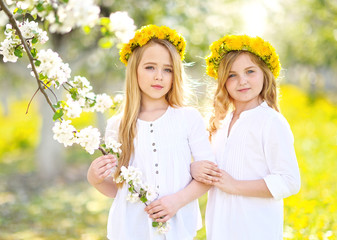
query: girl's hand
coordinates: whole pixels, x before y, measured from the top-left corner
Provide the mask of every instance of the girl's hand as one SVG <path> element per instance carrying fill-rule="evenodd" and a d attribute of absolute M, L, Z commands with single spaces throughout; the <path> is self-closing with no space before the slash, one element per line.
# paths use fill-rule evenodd
<path fill-rule="evenodd" d="M 196 161 L 192 163 L 190 167 L 191 171 L 191 174 L 194 179 L 200 182 L 210 185 L 219 180 L 219 177 L 221 177 L 221 171 L 217 166 L 216 164 L 210 161 L 205 160 L 203 161 Z"/>
<path fill-rule="evenodd" d="M 216 180 L 218 181 L 214 181 L 213 185 L 218 188 L 222 191 L 231 194 L 235 194 L 235 186 L 236 180 L 230 175 L 225 171 L 223 170 L 221 170 L 221 177 L 218 177 Z"/>
<path fill-rule="evenodd" d="M 117 162 L 117 160 L 114 155 L 108 154 L 110 155 L 107 155 L 101 156 L 95 159 L 91 164 L 88 170 L 87 177 L 88 180 L 91 185 L 97 185 L 103 182 L 105 178 L 109 176 L 111 173 L 112 169 L 116 166 Z"/>
<path fill-rule="evenodd" d="M 173 193 L 172 195 L 168 195 L 154 201 L 145 208 L 145 211 L 150 215 L 148 216 L 157 222 L 166 222 L 176 214 L 180 207 L 179 206 L 179 200 Z"/>

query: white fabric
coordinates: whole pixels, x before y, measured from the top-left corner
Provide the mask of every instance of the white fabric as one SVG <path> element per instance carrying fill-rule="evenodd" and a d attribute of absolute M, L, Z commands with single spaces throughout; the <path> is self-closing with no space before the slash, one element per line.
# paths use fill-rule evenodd
<path fill-rule="evenodd" d="M 237 180 L 249 180 L 264 179 L 274 198 L 259 198 L 230 195 L 214 187 L 209 192 L 206 214 L 206 231 L 208 240 L 277 240 L 282 239 L 283 231 L 283 199 L 298 192 L 300 187 L 300 175 L 293 144 L 293 135 L 287 122 L 283 116 L 263 102 L 260 106 L 243 112 L 233 126 L 228 137 L 228 128 L 233 114 L 228 114 L 221 127 L 214 136 L 212 143 L 213 151 L 215 152 L 217 164 Z"/>
<path fill-rule="evenodd" d="M 214 161 L 214 158 L 203 119 L 198 111 L 190 107 L 176 108 L 169 107 L 165 113 L 158 119 L 152 122 L 149 122 L 138 119 L 137 124 L 137 135 L 134 141 L 135 151 L 131 158 L 130 165 L 138 168 L 142 171 L 143 177 L 143 182 L 150 184 L 156 187 L 160 197 L 174 193 L 186 187 L 191 181 L 190 169 L 191 157 L 193 156 L 194 160 L 207 160 Z M 158 234 L 152 226 L 152 221 L 144 210 L 145 206 L 143 203 L 131 203 L 126 201 L 127 191 L 126 184 L 124 187 L 118 191 L 117 195 L 111 207 L 108 220 L 108 238 L 122 240 L 150 240 L 154 239 L 181 240 L 192 240 L 195 235 L 197 230 L 201 228 L 201 217 L 197 199 L 179 210 L 174 217 L 170 219 L 171 230 L 167 234 L 163 235 Z M 108 121 L 106 137 L 111 136 L 117 137 L 119 122 L 118 117 L 113 117 Z"/>

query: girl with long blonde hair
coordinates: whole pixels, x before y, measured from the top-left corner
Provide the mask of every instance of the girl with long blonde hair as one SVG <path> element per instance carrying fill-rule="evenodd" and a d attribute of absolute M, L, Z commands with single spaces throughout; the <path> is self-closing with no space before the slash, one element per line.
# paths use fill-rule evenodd
<path fill-rule="evenodd" d="M 228 239 L 243 240 L 283 240 L 283 199 L 298 192 L 300 188 L 300 175 L 293 144 L 294 140 L 289 125 L 284 117 L 280 114 L 277 101 L 277 87 L 276 80 L 280 71 L 279 59 L 273 47 L 267 42 L 258 37 L 238 36 L 226 36 L 215 42 L 210 46 L 211 54 L 206 60 L 207 64 L 207 73 L 218 80 L 218 84 L 214 97 L 213 114 L 209 122 L 209 129 L 210 137 L 217 164 L 206 161 L 196 162 L 191 165 L 192 178 L 213 186 L 210 191 L 206 211 L 206 225 L 207 239 L 212 240 Z"/>
<path fill-rule="evenodd" d="M 111 155 L 101 156 L 94 160 L 88 170 L 88 181 L 104 195 L 115 198 L 110 210 L 108 221 L 108 239 L 128 240 L 133 239 L 147 240 L 156 239 L 181 239 L 192 240 L 201 225 L 201 220 L 197 198 L 208 190 L 209 186 L 193 180 L 190 173 L 190 165 L 192 157 L 195 161 L 204 160 L 212 161 L 214 158 L 208 138 L 206 128 L 199 112 L 193 108 L 184 106 L 183 90 L 184 72 L 182 61 L 185 49 L 185 41 L 177 32 L 164 26 L 160 27 L 149 24 L 137 31 L 134 38 L 122 48 L 120 53 L 122 62 L 126 64 L 125 98 L 124 107 L 122 113 L 109 119 L 106 131 L 106 138 L 113 137 L 121 143 L 121 154 L 118 160 Z M 118 184 L 114 181 L 120 174 L 122 168 L 131 166 L 137 168 L 142 171 L 142 181 L 156 189 L 158 197 L 146 206 L 142 202 L 133 203 L 127 201 L 128 189 L 128 183 L 123 182 Z M 158 233 L 152 225 L 152 221 L 160 223 L 170 222 L 170 230 L 164 234 Z M 114 177 L 109 177 L 110 171 L 115 168 Z"/>

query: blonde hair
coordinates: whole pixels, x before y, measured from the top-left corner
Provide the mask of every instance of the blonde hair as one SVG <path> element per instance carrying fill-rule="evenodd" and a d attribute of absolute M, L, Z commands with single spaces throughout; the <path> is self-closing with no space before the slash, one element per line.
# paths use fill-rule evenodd
<path fill-rule="evenodd" d="M 122 166 L 128 167 L 132 155 L 134 151 L 134 146 L 133 141 L 137 133 L 136 125 L 141 105 L 141 91 L 138 84 L 137 75 L 137 69 L 142 58 L 144 51 L 150 46 L 157 44 L 161 45 L 167 49 L 171 57 L 173 68 L 173 80 L 171 89 L 168 92 L 165 97 L 170 107 L 179 107 L 183 106 L 183 97 L 184 93 L 183 89 L 184 71 L 180 55 L 175 47 L 167 40 L 153 38 L 146 45 L 134 49 L 128 61 L 128 64 L 126 68 L 125 93 L 125 99 L 122 116 L 119 128 L 119 133 L 118 137 L 121 147 L 122 152 L 119 159 L 117 169 L 114 177 L 117 178 L 120 174 L 120 170 Z M 121 187 L 122 183 L 117 185 Z"/>
<path fill-rule="evenodd" d="M 277 98 L 278 90 L 276 80 L 273 74 L 264 61 L 254 54 L 250 52 L 246 51 L 231 51 L 224 56 L 220 63 L 218 70 L 218 83 L 217 88 L 214 95 L 213 104 L 213 113 L 209 120 L 209 124 L 210 140 L 212 135 L 216 132 L 219 127 L 220 123 L 226 116 L 229 110 L 234 108 L 233 104 L 233 100 L 229 94 L 226 88 L 226 82 L 233 64 L 239 55 L 243 54 L 247 54 L 254 63 L 262 70 L 264 78 L 263 81 L 263 87 L 260 94 L 261 99 L 265 101 L 269 106 L 279 112 L 278 102 Z"/>

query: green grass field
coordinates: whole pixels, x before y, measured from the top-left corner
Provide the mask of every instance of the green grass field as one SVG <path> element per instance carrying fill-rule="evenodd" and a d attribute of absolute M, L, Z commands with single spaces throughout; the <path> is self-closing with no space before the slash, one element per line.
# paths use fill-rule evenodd
<path fill-rule="evenodd" d="M 4 116 L 0 105 L 0 233 L 0 239 L 9 240 L 26 239 L 43 240 L 70 239 L 92 240 L 105 239 L 107 216 L 112 200 L 101 195 L 86 182 L 85 178 L 86 170 L 91 160 L 95 157 L 88 154 L 76 147 L 67 152 L 67 164 L 65 177 L 56 180 L 52 186 L 43 185 L 36 177 L 35 156 L 35 149 L 39 141 L 38 136 L 41 120 L 33 105 L 28 116 L 24 115 L 27 102 L 16 102 L 11 105 L 9 114 Z M 282 86 L 281 91 L 282 97 L 280 103 L 283 115 L 288 119 L 295 137 L 295 147 L 301 172 L 302 184 L 301 191 L 296 195 L 285 199 L 285 218 L 284 239 L 307 239 L 311 240 L 322 239 L 337 239 L 337 106 L 333 104 L 324 98 L 318 98 L 314 101 L 296 87 L 290 86 Z M 206 239 L 204 227 L 198 233 L 197 240 Z M 206 195 L 200 199 L 201 210 L 204 214 L 206 200 Z"/>

